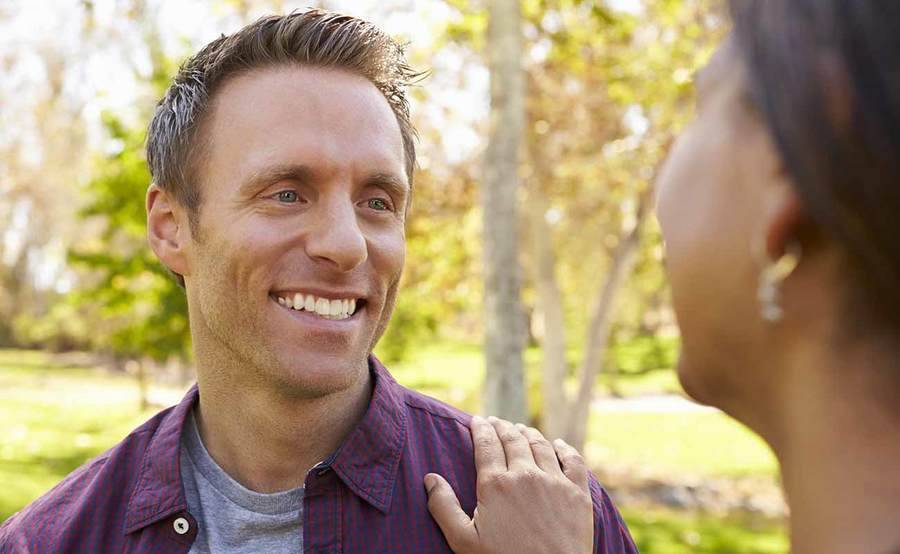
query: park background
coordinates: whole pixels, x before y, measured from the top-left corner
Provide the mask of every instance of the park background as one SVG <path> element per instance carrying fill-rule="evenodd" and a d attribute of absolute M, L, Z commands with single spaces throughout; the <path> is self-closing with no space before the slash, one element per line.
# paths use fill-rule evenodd
<path fill-rule="evenodd" d="M 664 276 L 661 238 L 652 211 L 652 183 L 659 163 L 693 111 L 693 76 L 729 28 L 723 5 L 713 0 L 479 0 L 376 0 L 300 2 L 269 0 L 0 0 L 0 523 L 161 408 L 177 401 L 193 380 L 184 296 L 146 248 L 143 200 L 149 177 L 142 148 L 149 116 L 182 59 L 210 40 L 264 15 L 313 5 L 366 17 L 406 43 L 411 64 L 429 74 L 411 93 L 419 156 L 403 286 L 393 321 L 376 351 L 402 383 L 472 412 L 514 415 L 582 447 L 591 466 L 615 498 L 642 552 L 668 554 L 683 552 L 786 553 L 785 516 L 774 459 L 762 441 L 718 411 L 686 401 L 674 373 L 679 341 Z M 486 363 L 485 344 L 508 355 Z"/>

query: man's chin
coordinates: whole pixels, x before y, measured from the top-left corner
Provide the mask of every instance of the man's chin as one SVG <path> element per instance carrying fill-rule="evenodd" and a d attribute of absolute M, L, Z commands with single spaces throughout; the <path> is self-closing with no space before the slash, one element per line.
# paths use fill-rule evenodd
<path fill-rule="evenodd" d="M 285 357 L 280 355 L 279 363 L 268 372 L 277 384 L 279 391 L 296 397 L 317 398 L 341 392 L 359 385 L 361 380 L 365 380 L 368 374 L 367 354 L 352 356 L 336 355 L 328 353 L 317 355 L 306 352 L 302 355 Z"/>

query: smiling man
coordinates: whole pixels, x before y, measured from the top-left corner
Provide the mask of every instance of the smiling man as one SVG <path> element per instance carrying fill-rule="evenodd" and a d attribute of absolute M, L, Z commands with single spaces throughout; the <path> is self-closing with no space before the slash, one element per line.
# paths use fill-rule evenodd
<path fill-rule="evenodd" d="M 389 322 L 404 262 L 406 214 L 410 203 L 415 152 L 404 86 L 416 76 L 405 64 L 401 47 L 372 25 L 351 17 L 313 11 L 262 19 L 235 34 L 215 40 L 183 65 L 158 108 L 149 129 L 147 148 L 153 181 L 146 196 L 150 247 L 185 287 L 199 384 L 177 406 L 161 412 L 104 455 L 82 467 L 0 529 L 0 552 L 446 552 L 449 546 L 428 511 L 425 474 L 440 473 L 453 486 L 464 511 L 471 516 L 476 504 L 476 479 L 469 416 L 399 386 L 371 353 Z M 592 481 L 597 552 L 631 552 L 631 539 L 605 493 Z M 525 440 L 512 428 L 503 436 Z"/>

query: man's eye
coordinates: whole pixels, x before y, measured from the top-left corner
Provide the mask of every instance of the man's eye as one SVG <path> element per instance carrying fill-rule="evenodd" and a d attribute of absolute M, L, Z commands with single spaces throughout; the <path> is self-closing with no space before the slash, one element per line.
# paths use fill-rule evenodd
<path fill-rule="evenodd" d="M 390 207 L 385 199 L 379 198 L 373 198 L 367 201 L 368 207 L 374 210 L 379 211 L 389 211 Z"/>
<path fill-rule="evenodd" d="M 276 196 L 279 202 L 290 203 L 297 202 L 299 198 L 296 191 L 288 190 L 277 192 Z"/>

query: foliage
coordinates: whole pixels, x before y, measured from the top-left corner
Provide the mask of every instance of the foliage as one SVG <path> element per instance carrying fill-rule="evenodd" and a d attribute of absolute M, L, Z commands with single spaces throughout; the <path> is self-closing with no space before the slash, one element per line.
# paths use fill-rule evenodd
<path fill-rule="evenodd" d="M 70 302 L 88 311 L 99 328 L 94 330 L 93 341 L 94 347 L 127 357 L 147 356 L 163 361 L 171 357 L 189 358 L 190 342 L 185 295 L 166 269 L 158 261 L 147 245 L 146 240 L 144 197 L 151 179 L 143 153 L 143 131 L 126 127 L 118 118 L 107 116 L 106 126 L 112 144 L 117 146 L 116 151 L 99 159 L 93 177 L 87 188 L 91 200 L 81 215 L 86 219 L 98 218 L 102 220 L 103 230 L 97 239 L 87 244 L 80 244 L 70 252 L 70 262 L 88 270 L 85 286 L 71 295 Z"/>
<path fill-rule="evenodd" d="M 661 240 L 656 226 L 644 223 L 655 173 L 675 135 L 689 113 L 683 109 L 693 95 L 689 77 L 708 55 L 721 32 L 721 22 L 711 0 L 660 0 L 635 3 L 636 11 L 617 10 L 604 3 L 575 0 L 524 0 L 526 42 L 521 60 L 528 82 L 525 160 L 520 169 L 525 189 L 518 196 L 528 204 L 522 226 L 528 229 L 530 246 L 519 252 L 530 278 L 525 289 L 535 341 L 545 348 L 543 420 L 550 435 L 564 435 L 580 446 L 596 373 L 602 364 L 611 368 L 611 346 L 641 338 L 662 343 L 675 327 L 663 276 Z M 485 54 L 485 2 L 451 2 L 458 15 L 448 27 L 444 39 Z M 581 386 L 574 397 L 558 387 L 565 375 L 578 368 Z M 660 356 L 649 356 L 640 371 L 669 367 Z M 568 365 L 566 353 L 573 349 L 582 352 L 580 363 Z M 645 352 L 660 355 L 667 350 L 661 345 Z"/>
<path fill-rule="evenodd" d="M 742 517 L 723 517 L 700 514 L 685 514 L 664 510 L 623 509 L 622 513 L 640 552 L 650 554 L 783 554 L 789 551 L 787 538 L 781 521 L 746 516 Z"/>
<path fill-rule="evenodd" d="M 677 338 L 671 337 L 647 335 L 640 335 L 616 340 L 610 348 L 607 366 L 610 373 L 636 375 L 675 367 L 680 342 Z"/>
<path fill-rule="evenodd" d="M 478 216 L 474 201 L 475 191 L 474 180 L 467 168 L 459 167 L 438 175 L 426 168 L 420 168 L 416 175 L 414 198 L 406 228 L 407 250 L 405 268 L 397 303 L 389 328 L 375 352 L 387 362 L 399 362 L 413 354 L 412 349 L 422 343 L 433 342 L 440 334 L 445 336 L 455 328 L 461 328 L 464 338 L 475 340 L 478 330 L 465 317 L 478 318 L 480 300 L 478 261 L 481 252 L 473 235 L 477 232 Z M 423 119 L 418 124 L 424 156 L 441 148 L 440 135 Z"/>
<path fill-rule="evenodd" d="M 563 292 L 569 341 L 578 349 L 584 349 L 585 330 L 600 278 L 609 270 L 614 252 L 634 220 L 639 197 L 648 189 L 675 133 L 684 123 L 693 92 L 689 77 L 708 55 L 718 34 L 717 21 L 704 18 L 713 3 L 703 0 L 641 2 L 642 14 L 614 11 L 600 3 L 569 0 L 544 0 L 525 3 L 532 8 L 528 35 L 533 36 L 532 59 L 528 60 L 531 90 L 529 108 L 529 162 L 524 172 L 531 176 L 530 189 L 539 189 L 547 202 L 544 208 L 557 260 L 556 277 Z M 662 246 L 657 227 L 651 222 L 645 229 L 635 269 L 616 303 L 612 345 L 640 336 L 657 338 L 673 323 L 662 268 Z M 525 262 L 532 268 L 537 262 L 525 251 Z"/>

